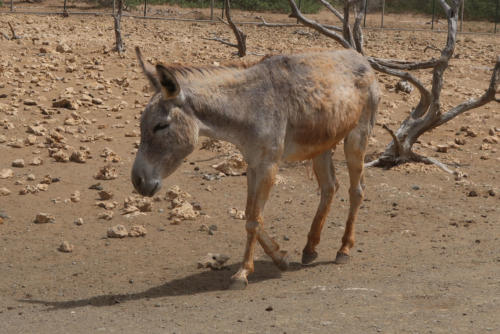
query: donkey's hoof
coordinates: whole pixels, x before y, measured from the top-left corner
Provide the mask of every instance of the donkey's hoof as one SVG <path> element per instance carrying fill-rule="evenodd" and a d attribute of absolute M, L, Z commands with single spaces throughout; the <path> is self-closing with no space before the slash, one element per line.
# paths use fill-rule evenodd
<path fill-rule="evenodd" d="M 350 258 L 351 257 L 347 254 L 341 252 L 337 252 L 336 258 L 335 261 L 336 264 L 347 264 L 349 262 Z"/>
<path fill-rule="evenodd" d="M 303 265 L 305 265 L 309 264 L 315 260 L 318 256 L 318 253 L 315 251 L 314 251 L 310 253 L 303 251 L 302 257 L 302 261 L 301 261 Z"/>
<path fill-rule="evenodd" d="M 232 278 L 229 286 L 229 290 L 243 290 L 247 287 L 248 283 L 248 281 L 246 278 L 240 277 L 238 278 Z"/>
<path fill-rule="evenodd" d="M 282 271 L 284 271 L 288 270 L 289 266 L 289 262 L 287 252 L 283 251 L 281 252 L 282 256 L 281 260 L 277 263 L 275 263 L 278 268 Z"/>

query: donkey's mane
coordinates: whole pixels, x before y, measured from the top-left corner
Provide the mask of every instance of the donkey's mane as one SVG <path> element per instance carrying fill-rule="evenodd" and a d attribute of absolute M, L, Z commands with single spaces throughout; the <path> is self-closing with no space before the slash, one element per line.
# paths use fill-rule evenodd
<path fill-rule="evenodd" d="M 262 61 L 269 57 L 264 57 L 263 59 L 251 62 L 229 62 L 224 64 L 218 65 L 192 65 L 175 63 L 173 64 L 162 64 L 178 79 L 201 79 L 212 75 L 223 74 L 225 73 L 230 74 L 235 72 L 235 71 L 248 68 Z"/>

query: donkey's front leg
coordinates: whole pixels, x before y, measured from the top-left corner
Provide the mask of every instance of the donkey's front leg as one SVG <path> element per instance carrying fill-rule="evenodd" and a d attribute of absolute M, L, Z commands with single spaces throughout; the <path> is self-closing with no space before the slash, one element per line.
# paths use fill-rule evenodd
<path fill-rule="evenodd" d="M 263 225 L 262 213 L 266 202 L 268 198 L 270 190 L 274 183 L 274 180 L 277 169 L 277 164 L 273 163 L 261 165 L 255 168 L 248 168 L 247 173 L 247 181 L 248 191 L 247 195 L 246 216 L 247 220 L 246 224 L 247 236 L 247 242 L 242 265 L 238 272 L 232 276 L 230 289 L 244 289 L 248 283 L 247 276 L 254 271 L 254 265 L 253 261 L 255 244 L 258 239 L 265 251 L 281 269 L 286 269 L 288 263 L 286 259 L 286 252 L 280 251 L 277 243 L 271 238 L 267 234 L 264 230 Z"/>

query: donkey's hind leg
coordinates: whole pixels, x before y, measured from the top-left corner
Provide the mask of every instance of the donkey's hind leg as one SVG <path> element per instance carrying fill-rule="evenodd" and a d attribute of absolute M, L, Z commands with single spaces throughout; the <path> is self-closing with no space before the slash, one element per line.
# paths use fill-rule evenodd
<path fill-rule="evenodd" d="M 327 150 L 327 151 L 317 156 L 313 160 L 313 169 L 317 179 L 321 192 L 321 197 L 319 205 L 308 235 L 308 239 L 302 255 L 302 264 L 308 264 L 315 260 L 318 254 L 315 250 L 320 241 L 320 235 L 330 208 L 333 197 L 339 186 L 335 175 L 335 171 L 331 155 L 331 150 Z"/>
<path fill-rule="evenodd" d="M 364 181 L 363 170 L 365 153 L 368 137 L 367 133 L 358 127 L 352 130 L 345 139 L 344 144 L 344 149 L 349 173 L 350 183 L 349 193 L 350 197 L 350 206 L 344 234 L 342 240 L 342 245 L 337 254 L 336 259 L 336 263 L 340 264 L 344 264 L 348 262 L 350 249 L 354 246 L 355 240 L 354 225 L 357 217 L 358 211 L 364 196 Z"/>

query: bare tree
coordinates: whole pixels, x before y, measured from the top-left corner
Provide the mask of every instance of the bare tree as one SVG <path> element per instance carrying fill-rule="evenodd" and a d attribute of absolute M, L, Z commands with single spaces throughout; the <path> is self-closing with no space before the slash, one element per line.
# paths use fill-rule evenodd
<path fill-rule="evenodd" d="M 481 106 L 492 101 L 500 102 L 495 96 L 499 89 L 500 75 L 500 55 L 496 60 L 489 86 L 482 96 L 461 103 L 447 111 L 442 110 L 440 99 L 443 83 L 443 75 L 448 66 L 455 48 L 457 32 L 457 25 L 461 0 L 438 0 L 446 15 L 448 23 L 448 32 L 446 45 L 440 50 L 440 57 L 418 62 L 410 62 L 402 60 L 391 60 L 372 57 L 367 57 L 373 68 L 380 72 L 401 78 L 408 81 L 417 88 L 420 94 L 420 100 L 417 106 L 413 107 L 409 115 L 401 124 L 398 130 L 394 132 L 387 127 L 383 127 L 391 134 L 393 139 L 379 158 L 367 164 L 368 166 L 391 167 L 406 162 L 422 162 L 436 165 L 448 172 L 453 173 L 445 165 L 434 159 L 420 155 L 412 151 L 413 146 L 421 135 L 449 121 L 459 115 L 467 111 Z M 344 0 L 344 15 L 339 12 L 325 0 L 319 0 L 343 23 L 342 36 L 336 31 L 303 16 L 294 0 L 289 0 L 292 10 L 291 17 L 295 17 L 303 24 L 337 41 L 345 48 L 353 48 L 364 55 L 361 23 L 364 13 L 365 0 Z M 432 85 L 429 91 L 419 80 L 408 71 L 420 69 L 433 69 Z M 353 6 L 355 21 L 352 29 L 349 23 L 349 14 Z"/>
<path fill-rule="evenodd" d="M 210 40 L 214 40 L 226 45 L 233 47 L 238 49 L 238 53 L 237 53 L 239 57 L 243 57 L 247 54 L 246 47 L 246 35 L 236 26 L 232 20 L 230 13 L 230 5 L 229 0 L 224 0 L 224 7 L 227 19 L 227 23 L 221 19 L 222 22 L 230 26 L 237 40 L 237 44 L 231 43 L 225 40 L 218 37 L 206 38 L 204 39 Z"/>
<path fill-rule="evenodd" d="M 115 49 L 119 54 L 124 53 L 125 49 L 121 33 L 121 21 L 123 6 L 123 0 L 119 0 L 117 1 L 118 9 L 114 17 L 114 26 L 116 41 Z"/>

